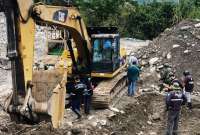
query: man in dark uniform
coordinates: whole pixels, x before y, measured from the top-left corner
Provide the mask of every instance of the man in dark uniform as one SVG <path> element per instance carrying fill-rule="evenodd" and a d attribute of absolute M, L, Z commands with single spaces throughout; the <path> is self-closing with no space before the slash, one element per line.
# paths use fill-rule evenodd
<path fill-rule="evenodd" d="M 75 80 L 75 84 L 74 88 L 70 94 L 71 96 L 71 101 L 72 111 L 76 113 L 74 114 L 77 114 L 77 119 L 80 119 L 81 117 L 80 109 L 82 96 L 83 94 L 84 89 L 85 89 L 87 88 L 85 84 L 81 81 L 79 77 L 76 77 Z"/>
<path fill-rule="evenodd" d="M 85 114 L 89 114 L 90 113 L 91 99 L 91 98 L 93 94 L 93 87 L 91 82 L 91 78 L 87 77 L 82 78 L 84 79 L 84 83 L 86 86 L 86 87 L 83 92 L 83 98 L 84 106 L 84 110 Z"/>
<path fill-rule="evenodd" d="M 167 130 L 166 135 L 177 135 L 178 127 L 179 118 L 181 107 L 181 106 L 185 104 L 187 100 L 186 97 L 182 91 L 181 87 L 179 85 L 177 82 L 174 82 L 171 88 L 172 92 L 171 90 L 167 96 L 166 104 L 168 109 L 168 117 Z"/>
<path fill-rule="evenodd" d="M 194 86 L 194 81 L 192 76 L 189 71 L 185 70 L 187 71 L 184 71 L 183 75 L 184 75 L 183 81 L 184 87 L 184 91 L 187 98 L 187 107 L 190 109 L 192 109 L 191 92 L 192 94 Z"/>

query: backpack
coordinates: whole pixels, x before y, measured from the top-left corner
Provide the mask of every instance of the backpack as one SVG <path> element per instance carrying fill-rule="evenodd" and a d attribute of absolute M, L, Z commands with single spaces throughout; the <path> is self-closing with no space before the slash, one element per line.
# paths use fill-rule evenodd
<path fill-rule="evenodd" d="M 194 87 L 194 81 L 192 77 L 190 76 L 186 76 L 185 81 L 185 91 L 188 92 L 192 92 Z"/>

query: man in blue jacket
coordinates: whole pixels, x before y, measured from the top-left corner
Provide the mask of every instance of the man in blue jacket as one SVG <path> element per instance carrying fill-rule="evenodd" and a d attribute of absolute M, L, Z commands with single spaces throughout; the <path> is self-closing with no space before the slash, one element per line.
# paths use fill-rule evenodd
<path fill-rule="evenodd" d="M 140 70 L 139 69 L 136 65 L 137 64 L 134 60 L 132 63 L 133 64 L 129 66 L 128 69 L 127 73 L 128 79 L 128 96 L 133 96 L 135 93 L 136 87 L 136 83 L 138 79 Z"/>

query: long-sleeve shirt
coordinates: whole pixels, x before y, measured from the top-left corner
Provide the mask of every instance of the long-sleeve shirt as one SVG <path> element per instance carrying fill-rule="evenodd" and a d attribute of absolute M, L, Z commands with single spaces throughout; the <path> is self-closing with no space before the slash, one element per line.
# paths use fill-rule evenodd
<path fill-rule="evenodd" d="M 128 77 L 129 82 L 130 81 L 134 81 L 138 80 L 139 74 L 140 71 L 138 67 L 134 65 L 132 65 L 128 67 L 127 75 Z"/>
<path fill-rule="evenodd" d="M 128 61 L 129 65 L 132 65 L 133 62 L 135 62 L 137 66 L 138 64 L 138 59 L 134 56 L 130 56 Z"/>

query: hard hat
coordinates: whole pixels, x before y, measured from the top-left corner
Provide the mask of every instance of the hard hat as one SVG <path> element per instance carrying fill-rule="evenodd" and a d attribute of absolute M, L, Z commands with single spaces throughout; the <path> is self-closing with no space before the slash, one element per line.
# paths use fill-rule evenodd
<path fill-rule="evenodd" d="M 177 91 L 181 90 L 181 89 L 178 82 L 174 82 L 172 86 L 172 89 Z"/>
<path fill-rule="evenodd" d="M 186 75 L 184 76 L 189 75 L 190 75 L 190 72 L 187 70 L 186 69 L 183 73 L 183 75 Z"/>
<path fill-rule="evenodd" d="M 164 66 L 165 67 L 170 67 L 169 63 L 165 63 Z"/>

